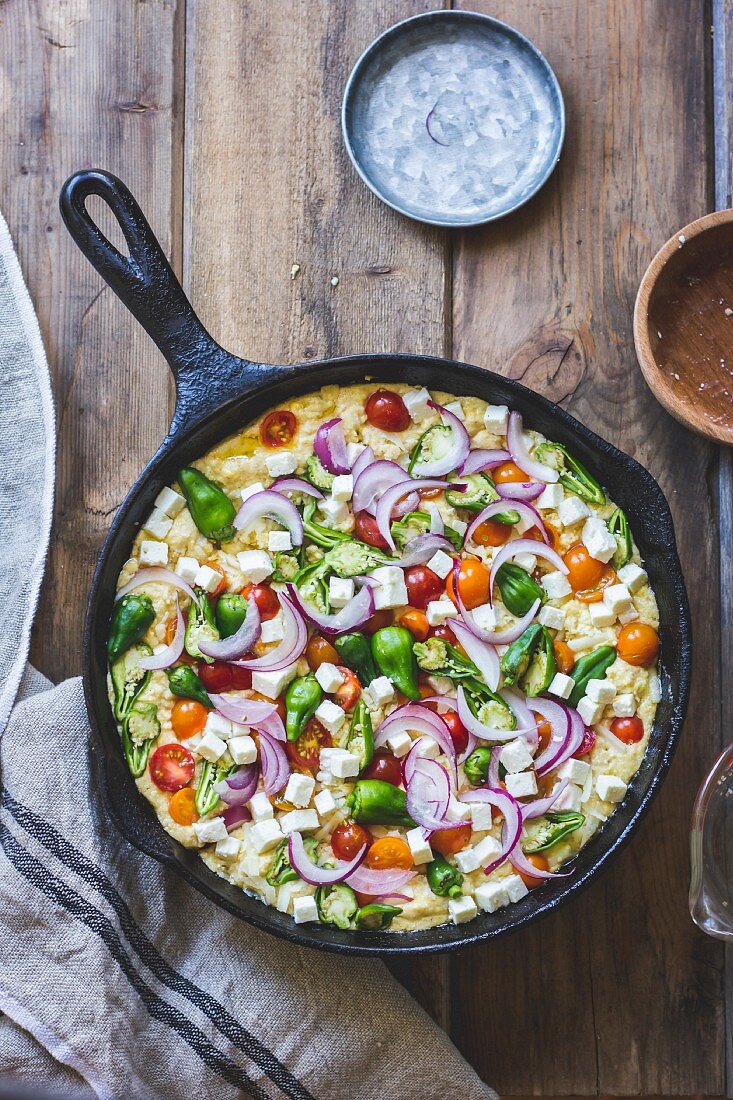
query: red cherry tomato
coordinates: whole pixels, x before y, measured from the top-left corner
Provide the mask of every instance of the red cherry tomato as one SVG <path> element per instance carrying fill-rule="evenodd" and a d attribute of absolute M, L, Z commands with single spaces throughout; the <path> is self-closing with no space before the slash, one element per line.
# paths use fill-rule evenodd
<path fill-rule="evenodd" d="M 331 835 L 331 845 L 334 855 L 341 860 L 348 861 L 354 859 L 362 847 L 372 843 L 371 833 L 364 827 L 354 822 L 350 821 L 339 824 L 333 831 Z"/>
<path fill-rule="evenodd" d="M 232 679 L 231 687 L 235 690 L 247 690 L 251 688 L 252 684 L 252 671 L 233 664 L 229 666 L 231 671 Z"/>
<path fill-rule="evenodd" d="M 590 727 L 586 727 L 581 744 L 577 751 L 573 754 L 575 758 L 578 758 L 586 755 L 591 752 L 596 742 L 596 735 L 594 730 Z"/>
<path fill-rule="evenodd" d="M 429 843 L 432 849 L 443 855 L 453 854 L 465 848 L 470 839 L 472 830 L 471 825 L 467 823 L 451 829 L 439 830 L 431 834 Z"/>
<path fill-rule="evenodd" d="M 282 447 L 290 443 L 296 431 L 297 425 L 297 417 L 290 411 L 281 409 L 269 413 L 264 419 L 260 427 L 260 439 L 264 446 L 272 449 Z"/>
<path fill-rule="evenodd" d="M 373 635 L 376 631 L 392 624 L 394 616 L 389 609 L 382 609 L 374 613 L 361 627 L 361 632 L 369 636 Z"/>
<path fill-rule="evenodd" d="M 391 432 L 403 431 L 411 424 L 411 417 L 401 397 L 396 393 L 390 390 L 380 389 L 371 394 L 364 405 L 368 422 L 380 430 Z"/>
<path fill-rule="evenodd" d="M 354 531 L 356 538 L 379 549 L 390 551 L 390 547 L 380 532 L 377 525 L 376 519 L 368 512 L 364 510 L 357 513 L 355 517 L 355 527 Z"/>
<path fill-rule="evenodd" d="M 241 590 L 241 593 L 246 599 L 253 598 L 258 609 L 262 620 L 265 621 L 275 618 L 280 611 L 280 603 L 277 595 L 269 585 L 262 584 L 258 585 L 249 584 Z"/>
<path fill-rule="evenodd" d="M 637 743 L 643 739 L 644 733 L 643 721 L 636 715 L 630 717 L 618 717 L 613 719 L 610 724 L 610 730 L 614 735 L 626 744 Z"/>
<path fill-rule="evenodd" d="M 455 647 L 457 644 L 457 639 L 451 628 L 447 624 L 443 624 L 433 628 L 431 628 L 429 636 L 439 638 L 449 643 Z"/>
<path fill-rule="evenodd" d="M 409 602 L 411 606 L 422 610 L 426 608 L 429 602 L 438 600 L 442 594 L 445 583 L 430 569 L 422 564 L 405 569 L 405 582 L 408 590 Z"/>
<path fill-rule="evenodd" d="M 461 755 L 467 749 L 469 737 L 468 732 L 459 717 L 456 711 L 451 710 L 442 714 L 441 716 L 448 727 L 457 755 Z"/>
<path fill-rule="evenodd" d="M 232 666 L 225 662 L 215 661 L 211 664 L 200 662 L 197 669 L 198 675 L 207 691 L 219 693 L 232 689 Z"/>
<path fill-rule="evenodd" d="M 315 718 L 311 718 L 298 738 L 295 742 L 287 742 L 285 747 L 288 755 L 294 763 L 301 767 L 313 770 L 318 767 L 321 748 L 332 747 L 332 739 L 330 734 Z"/>
<path fill-rule="evenodd" d="M 193 777 L 195 770 L 195 761 L 193 755 L 182 744 L 171 742 L 157 748 L 150 757 L 149 768 L 151 778 L 158 788 L 166 791 L 175 792 L 187 786 Z"/>
<path fill-rule="evenodd" d="M 376 753 L 364 774 L 366 778 L 382 780 L 396 786 L 400 786 L 402 782 L 402 768 L 399 760 L 390 754 L 384 753 Z"/>
<path fill-rule="evenodd" d="M 345 666 L 336 665 L 338 669 L 345 678 L 343 683 L 339 687 L 334 695 L 334 701 L 346 711 L 351 710 L 361 696 L 361 686 L 357 676 L 353 671 Z"/>

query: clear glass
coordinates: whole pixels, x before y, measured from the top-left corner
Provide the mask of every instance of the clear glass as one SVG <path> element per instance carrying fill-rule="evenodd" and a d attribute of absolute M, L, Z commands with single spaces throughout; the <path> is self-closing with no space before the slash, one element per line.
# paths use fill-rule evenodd
<path fill-rule="evenodd" d="M 733 939 L 733 743 L 721 753 L 699 790 L 693 812 L 691 832 L 691 879 L 689 906 L 693 921 L 707 934 L 724 940 Z"/>

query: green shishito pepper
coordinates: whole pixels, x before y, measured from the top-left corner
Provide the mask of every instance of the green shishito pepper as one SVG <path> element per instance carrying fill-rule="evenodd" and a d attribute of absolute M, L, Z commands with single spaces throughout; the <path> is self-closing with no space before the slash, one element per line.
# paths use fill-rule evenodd
<path fill-rule="evenodd" d="M 285 697 L 286 715 L 285 726 L 288 740 L 292 742 L 296 741 L 302 732 L 306 724 L 322 701 L 323 695 L 321 687 L 313 674 L 297 678 L 291 682 L 286 691 Z"/>
<path fill-rule="evenodd" d="M 498 501 L 500 497 L 491 479 L 482 473 L 451 479 L 451 482 L 466 488 L 450 489 L 445 491 L 446 502 L 455 508 L 462 509 L 477 513 L 489 504 Z"/>
<path fill-rule="evenodd" d="M 379 674 L 374 661 L 369 640 L 363 633 L 353 632 L 336 637 L 333 643 L 343 662 L 346 666 L 356 673 L 362 685 L 368 686 Z"/>
<path fill-rule="evenodd" d="M 326 565 L 341 578 L 351 578 L 362 575 L 380 565 L 394 563 L 395 559 L 386 555 L 380 551 L 356 539 L 348 539 L 341 542 L 327 551 L 323 559 Z"/>
<path fill-rule="evenodd" d="M 426 874 L 428 884 L 433 893 L 439 896 L 454 898 L 462 894 L 463 875 L 441 855 L 436 855 L 432 861 L 427 865 Z"/>
<path fill-rule="evenodd" d="M 107 644 L 107 653 L 110 664 L 114 662 L 143 637 L 155 619 L 155 611 L 150 597 L 146 594 L 128 593 L 116 603 L 112 614 Z"/>
<path fill-rule="evenodd" d="M 181 470 L 178 475 L 178 482 L 194 522 L 201 533 L 210 540 L 218 543 L 231 540 L 236 532 L 233 523 L 236 513 L 235 506 L 221 487 L 207 477 L 200 471 L 192 467 L 188 467 Z"/>
<path fill-rule="evenodd" d="M 496 581 L 500 590 L 503 602 L 507 608 L 513 615 L 520 617 L 528 612 L 533 603 L 538 599 L 544 604 L 547 598 L 544 589 L 536 582 L 532 576 L 519 566 L 510 562 L 504 562 L 496 573 Z"/>
<path fill-rule="evenodd" d="M 533 853 L 546 850 L 565 838 L 584 824 L 585 817 L 582 813 L 571 811 L 560 811 L 556 812 L 548 812 L 546 816 L 546 822 L 534 831 L 529 841 L 523 847 L 523 851 L 527 853 Z"/>
<path fill-rule="evenodd" d="M 315 893 L 315 900 L 321 922 L 335 925 L 342 929 L 349 929 L 359 907 L 357 899 L 353 890 L 343 882 L 330 885 L 318 887 Z"/>
<path fill-rule="evenodd" d="M 205 591 L 201 588 L 194 588 L 196 599 L 191 601 L 188 611 L 186 629 L 184 639 L 184 646 L 190 656 L 208 663 L 213 663 L 214 658 L 206 656 L 200 650 L 199 643 L 202 638 L 209 640 L 218 640 L 220 636 L 215 624 L 212 606 Z"/>
<path fill-rule="evenodd" d="M 590 679 L 603 679 L 607 670 L 616 661 L 617 653 L 615 646 L 602 646 L 581 658 L 576 662 L 570 675 L 575 684 L 568 701 L 572 707 L 576 707 L 586 692 L 587 684 Z"/>
<path fill-rule="evenodd" d="M 413 643 L 413 649 L 419 669 L 433 674 L 445 676 L 455 680 L 467 679 L 481 679 L 480 670 L 469 660 L 461 655 L 459 651 L 449 643 L 442 639 L 434 637 L 422 642 Z"/>
<path fill-rule="evenodd" d="M 361 779 L 356 782 L 351 793 L 346 799 L 354 819 L 361 824 L 401 825 L 414 827 L 414 823 L 406 811 L 406 794 L 403 789 L 381 780 L 371 779 Z"/>
<path fill-rule="evenodd" d="M 370 903 L 357 910 L 354 922 L 357 928 L 373 931 L 383 930 L 389 927 L 393 920 L 403 912 L 401 908 L 381 903 Z"/>
<path fill-rule="evenodd" d="M 612 559 L 615 568 L 619 569 L 630 561 L 633 549 L 632 539 L 627 516 L 621 508 L 616 508 L 607 522 L 608 529 L 615 539 L 618 548 Z"/>
<path fill-rule="evenodd" d="M 122 721 L 128 714 L 133 704 L 150 680 L 151 672 L 140 667 L 141 659 L 152 655 L 152 650 L 147 644 L 141 643 L 133 646 L 115 660 L 110 669 L 114 700 L 113 712 L 117 721 Z"/>
<path fill-rule="evenodd" d="M 376 631 L 371 640 L 371 652 L 379 671 L 391 680 L 395 687 L 410 700 L 416 700 L 420 698 L 417 661 L 413 652 L 413 637 L 406 628 L 398 626 L 388 626 Z"/>
<path fill-rule="evenodd" d="M 332 489 L 335 476 L 325 469 L 316 455 L 312 454 L 306 461 L 305 466 L 305 478 L 315 487 L 326 493 L 330 493 Z"/>
<path fill-rule="evenodd" d="M 195 807 L 200 816 L 204 816 L 213 810 L 219 802 L 219 796 L 214 788 L 215 784 L 224 779 L 235 770 L 235 764 L 225 765 L 204 760 L 196 788 L 195 797 Z"/>
<path fill-rule="evenodd" d="M 172 669 L 167 670 L 169 688 L 172 694 L 178 697 L 193 699 L 209 709 L 213 709 L 213 705 L 200 678 L 190 666 L 180 665 Z"/>
<path fill-rule="evenodd" d="M 601 505 L 606 502 L 605 494 L 600 484 L 577 459 L 573 457 L 564 445 L 550 442 L 545 442 L 538 446 L 536 452 L 537 459 L 559 472 L 559 481 L 562 486 L 588 502 Z"/>
<path fill-rule="evenodd" d="M 360 763 L 360 771 L 364 770 L 372 761 L 374 750 L 374 744 L 373 727 L 370 713 L 363 699 L 359 699 L 354 709 L 351 720 L 347 742 L 347 749 L 359 757 Z"/>
<path fill-rule="evenodd" d="M 296 881 L 299 877 L 297 873 L 291 866 L 288 851 L 288 839 L 286 838 L 278 844 L 272 861 L 265 877 L 268 884 L 276 887 L 292 881 Z M 314 837 L 304 837 L 303 841 L 305 850 L 311 861 L 316 862 L 318 845 L 318 840 Z"/>
<path fill-rule="evenodd" d="M 489 765 L 491 756 L 491 748 L 486 745 L 479 745 L 472 751 L 466 759 L 463 766 L 465 777 L 472 786 L 481 786 L 487 782 Z"/>
<path fill-rule="evenodd" d="M 412 450 L 407 471 L 412 476 L 415 467 L 441 458 L 446 455 L 451 445 L 453 434 L 452 430 L 448 425 L 438 424 L 429 427 L 421 434 Z"/>
<path fill-rule="evenodd" d="M 241 626 L 247 614 L 248 602 L 246 598 L 240 594 L 232 593 L 224 593 L 217 602 L 215 617 L 218 630 L 222 639 L 234 635 Z"/>
<path fill-rule="evenodd" d="M 528 696 L 537 696 L 548 688 L 556 672 L 556 663 L 552 638 L 547 629 L 539 624 L 532 624 L 508 648 L 501 659 L 500 666 L 506 684 L 511 686 L 519 683 Z"/>
<path fill-rule="evenodd" d="M 121 735 L 124 754 L 130 771 L 134 778 L 139 778 L 144 773 L 150 754 L 154 738 L 139 742 L 132 739 L 129 726 L 130 715 L 123 722 Z"/>

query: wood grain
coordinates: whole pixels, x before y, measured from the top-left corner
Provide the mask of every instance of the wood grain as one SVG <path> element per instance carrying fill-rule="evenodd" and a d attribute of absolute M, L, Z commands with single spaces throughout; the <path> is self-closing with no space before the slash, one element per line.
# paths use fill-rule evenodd
<path fill-rule="evenodd" d="M 672 505 L 695 618 L 696 678 L 688 725 L 669 780 L 633 845 L 598 884 L 550 921 L 465 957 L 454 975 L 453 1034 L 468 1058 L 499 1091 L 531 1094 L 724 1092 L 722 951 L 694 929 L 687 911 L 689 814 L 696 787 L 719 742 L 718 657 L 718 546 L 700 532 L 715 530 L 716 517 L 710 489 L 717 462 L 713 447 L 685 432 L 655 403 L 635 364 L 630 324 L 637 283 L 653 254 L 675 228 L 704 213 L 713 202 L 705 166 L 711 154 L 706 105 L 709 76 L 709 31 L 704 4 L 533 1 L 492 4 L 490 10 L 531 36 L 556 68 L 568 106 L 568 135 L 560 167 L 546 190 L 509 222 L 459 238 L 454 263 L 454 350 L 457 356 L 511 374 L 556 397 L 592 427 L 646 464 L 661 482 Z"/>

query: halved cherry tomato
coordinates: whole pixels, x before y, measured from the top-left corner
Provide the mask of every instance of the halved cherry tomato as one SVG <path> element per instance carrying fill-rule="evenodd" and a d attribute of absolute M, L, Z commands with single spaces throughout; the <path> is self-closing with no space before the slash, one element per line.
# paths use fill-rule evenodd
<path fill-rule="evenodd" d="M 151 778 L 157 787 L 162 790 L 176 792 L 188 785 L 193 777 L 195 770 L 195 761 L 193 755 L 182 745 L 176 742 L 170 742 L 158 747 L 150 757 L 149 768 Z"/>
<path fill-rule="evenodd" d="M 297 425 L 297 418 L 291 411 L 279 409 L 269 413 L 264 419 L 260 427 L 260 439 L 264 446 L 274 449 L 285 446 L 290 443 L 296 431 Z"/>
<path fill-rule="evenodd" d="M 338 653 L 332 644 L 326 639 L 314 633 L 309 640 L 306 647 L 306 658 L 310 669 L 314 672 L 324 663 L 338 664 L 339 658 Z"/>
<path fill-rule="evenodd" d="M 526 855 L 526 859 L 537 869 L 545 871 L 549 870 L 549 862 L 543 853 L 530 853 Z M 544 880 L 538 877 L 532 876 L 529 873 L 519 870 L 519 874 L 527 888 L 531 889 L 541 884 Z"/>
<path fill-rule="evenodd" d="M 374 841 L 366 853 L 366 863 L 368 867 L 378 869 L 410 869 L 414 864 L 413 856 L 409 846 L 402 838 L 393 836 L 385 836 Z"/>
<path fill-rule="evenodd" d="M 494 483 L 504 483 L 527 482 L 531 480 L 527 474 L 518 467 L 515 463 L 510 461 L 502 464 L 494 469 L 491 474 Z"/>
<path fill-rule="evenodd" d="M 410 605 L 421 610 L 425 609 L 429 602 L 438 600 L 443 592 L 444 583 L 439 576 L 425 565 L 417 565 L 406 569 L 404 574 Z"/>
<path fill-rule="evenodd" d="M 596 742 L 596 732 L 590 727 L 586 726 L 584 733 L 583 738 L 579 747 L 573 755 L 575 758 L 579 758 L 590 753 Z"/>
<path fill-rule="evenodd" d="M 371 779 L 378 779 L 396 786 L 401 786 L 403 777 L 400 761 L 391 754 L 376 752 L 373 757 L 371 762 L 364 773 L 365 777 Z"/>
<path fill-rule="evenodd" d="M 651 625 L 635 622 L 631 622 L 622 627 L 618 635 L 617 644 L 618 656 L 628 663 L 638 667 L 645 667 L 655 662 L 659 649 L 659 637 L 657 632 Z"/>
<path fill-rule="evenodd" d="M 300 766 L 312 770 L 318 768 L 321 748 L 332 747 L 332 736 L 315 718 L 311 718 L 296 741 L 286 743 L 286 751 L 291 760 Z"/>
<path fill-rule="evenodd" d="M 459 590 L 465 606 L 469 610 L 477 607 L 487 602 L 489 595 L 489 583 L 490 571 L 484 563 L 475 558 L 467 558 L 462 561 L 459 576 Z M 453 582 L 453 572 L 447 577 L 446 588 L 447 596 L 456 604 Z"/>
<path fill-rule="evenodd" d="M 391 548 L 379 530 L 376 519 L 367 511 L 363 510 L 356 514 L 354 531 L 356 538 L 376 548 L 389 552 Z"/>
<path fill-rule="evenodd" d="M 229 583 L 228 577 L 226 573 L 218 563 L 217 561 L 209 559 L 203 563 L 220 575 L 221 578 L 215 590 L 209 594 L 210 598 L 215 599 L 228 589 Z"/>
<path fill-rule="evenodd" d="M 402 398 L 394 391 L 379 389 L 370 395 L 365 404 L 366 417 L 370 424 L 381 430 L 389 432 L 403 431 L 411 424 L 411 418 L 409 412 Z"/>
<path fill-rule="evenodd" d="M 539 736 L 539 750 L 542 751 L 547 747 L 551 738 L 552 730 L 550 722 L 537 712 L 532 712 L 537 723 L 537 727 Z"/>
<path fill-rule="evenodd" d="M 207 691 L 219 693 L 232 689 L 232 665 L 222 661 L 215 661 L 211 664 L 199 663 L 197 669 L 197 673 Z"/>
<path fill-rule="evenodd" d="M 614 570 L 609 566 L 605 566 L 602 574 L 598 582 L 593 588 L 575 591 L 575 598 L 586 603 L 593 603 L 600 602 L 603 598 L 604 590 L 609 586 L 618 582 L 618 577 Z"/>
<path fill-rule="evenodd" d="M 392 624 L 394 616 L 392 612 L 388 609 L 382 609 L 375 612 L 361 627 L 361 632 L 369 636 L 373 635 L 376 631 Z"/>
<path fill-rule="evenodd" d="M 581 543 L 576 543 L 563 556 L 563 560 L 569 571 L 567 578 L 574 592 L 581 591 L 594 588 L 600 582 L 606 567 L 603 563 L 591 557 L 586 547 Z"/>
<path fill-rule="evenodd" d="M 181 826 L 190 826 L 200 818 L 195 805 L 195 790 L 187 785 L 172 795 L 168 805 L 168 811 L 172 819 Z"/>
<path fill-rule="evenodd" d="M 207 708 L 197 701 L 190 699 L 178 699 L 173 706 L 171 716 L 171 722 L 174 733 L 179 740 L 185 740 L 202 731 L 205 725 L 209 712 Z"/>
<path fill-rule="evenodd" d="M 466 823 L 454 828 L 435 831 L 431 834 L 429 842 L 432 849 L 443 855 L 453 854 L 465 848 L 470 839 L 472 830 L 470 824 Z"/>
<path fill-rule="evenodd" d="M 334 694 L 334 701 L 346 711 L 351 710 L 361 696 L 361 686 L 357 676 L 352 670 L 345 666 L 336 665 L 338 669 L 344 677 L 344 681 L 338 688 Z"/>
<path fill-rule="evenodd" d="M 467 749 L 469 738 L 468 732 L 455 710 L 450 710 L 442 714 L 443 720 L 448 727 L 456 752 L 459 756 Z"/>
<path fill-rule="evenodd" d="M 500 546 L 507 542 L 511 534 L 513 529 L 511 525 L 498 522 L 491 519 L 487 519 L 476 528 L 472 535 L 472 539 L 476 544 L 486 546 Z"/>
<path fill-rule="evenodd" d="M 429 636 L 439 638 L 449 643 L 455 647 L 459 648 L 456 637 L 451 627 L 446 624 L 441 625 L 433 628 L 431 628 Z"/>
<path fill-rule="evenodd" d="M 333 831 L 330 840 L 334 855 L 338 858 L 346 861 L 354 859 L 362 847 L 372 843 L 372 836 L 368 829 L 353 821 L 339 823 Z"/>
<path fill-rule="evenodd" d="M 283 722 L 285 722 L 286 716 L 286 707 L 284 694 L 274 701 L 267 696 L 258 692 L 252 692 L 251 698 L 263 701 L 267 703 L 274 703 L 278 714 Z"/>
<path fill-rule="evenodd" d="M 637 743 L 643 739 L 644 733 L 644 728 L 642 720 L 636 715 L 628 717 L 617 717 L 612 720 L 610 724 L 610 729 L 613 734 L 622 741 L 627 744 Z"/>
<path fill-rule="evenodd" d="M 430 631 L 430 627 L 427 619 L 423 611 L 417 609 L 409 608 L 402 614 L 400 621 L 400 625 L 408 629 L 417 642 L 425 641 Z"/>
<path fill-rule="evenodd" d="M 575 662 L 575 655 L 568 645 L 564 642 L 557 640 L 553 640 L 553 648 L 558 671 L 563 674 L 568 675 L 574 666 Z"/>
<path fill-rule="evenodd" d="M 260 617 L 264 621 L 272 619 L 280 613 L 280 603 L 277 594 L 268 584 L 248 584 L 241 590 L 241 594 L 247 599 L 253 598 L 260 613 Z"/>

